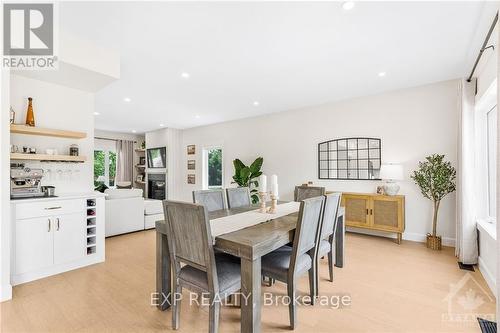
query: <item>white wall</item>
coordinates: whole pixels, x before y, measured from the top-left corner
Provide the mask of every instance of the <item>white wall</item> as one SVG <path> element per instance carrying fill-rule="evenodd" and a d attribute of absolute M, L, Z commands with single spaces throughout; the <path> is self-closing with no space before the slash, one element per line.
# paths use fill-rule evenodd
<path fill-rule="evenodd" d="M 47 173 L 42 180 L 42 184 L 56 186 L 56 193 L 80 193 L 93 191 L 93 166 L 94 108 L 94 94 L 16 75 L 11 75 L 10 92 L 10 101 L 13 108 L 16 112 L 16 123 L 24 123 L 26 113 L 28 97 L 32 97 L 36 126 L 41 127 L 87 132 L 87 137 L 83 139 L 67 139 L 15 134 L 11 135 L 11 144 L 19 146 L 20 150 L 24 146 L 36 147 L 38 152 L 42 153 L 48 148 L 56 148 L 59 154 L 69 154 L 69 146 L 76 143 L 79 147 L 79 154 L 87 157 L 87 161 L 83 163 L 25 162 L 28 167 L 41 167 L 45 170 L 50 170 L 50 177 Z"/>
<path fill-rule="evenodd" d="M 10 284 L 10 189 L 9 166 L 10 159 L 9 156 L 10 136 L 9 119 L 9 86 L 10 76 L 9 71 L 1 70 L 0 92 L 1 90 L 0 105 L 0 171 L 0 301 L 9 300 L 12 296 L 12 288 Z M 2 13 L 0 8 L 0 15 Z"/>
<path fill-rule="evenodd" d="M 444 154 L 456 167 L 458 113 L 457 108 L 457 81 L 453 80 L 394 92 L 348 100 L 325 105 L 184 130 L 181 150 L 182 168 L 179 199 L 191 201 L 191 190 L 201 188 L 202 147 L 222 144 L 226 187 L 230 184 L 233 173 L 232 159 L 239 158 L 248 164 L 260 155 L 264 158 L 263 172 L 267 174 L 277 174 L 279 178 L 281 199 L 292 200 L 294 186 L 309 181 L 325 186 L 329 190 L 373 193 L 380 181 L 319 181 L 317 173 L 317 144 L 322 141 L 345 137 L 374 137 L 382 139 L 382 162 L 403 163 L 408 179 L 401 182 L 401 194 L 406 195 L 406 239 L 422 240 L 431 229 L 432 206 L 430 201 L 422 197 L 418 189 L 409 178 L 409 174 L 425 156 L 434 153 Z M 443 200 L 439 216 L 438 233 L 442 235 L 446 244 L 453 244 L 455 237 L 455 193 Z M 187 173 L 185 148 L 190 144 L 196 144 L 196 185 L 188 185 L 186 181 Z"/>

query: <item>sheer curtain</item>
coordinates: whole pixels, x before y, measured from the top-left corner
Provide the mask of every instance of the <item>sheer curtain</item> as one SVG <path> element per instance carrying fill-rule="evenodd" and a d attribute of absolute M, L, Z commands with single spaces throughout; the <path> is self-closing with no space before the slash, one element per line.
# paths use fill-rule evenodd
<path fill-rule="evenodd" d="M 126 140 L 117 140 L 116 145 L 117 156 L 116 167 L 116 179 L 121 182 L 126 181 L 133 182 L 133 178 L 134 150 L 134 142 Z"/>
<path fill-rule="evenodd" d="M 468 82 L 463 78 L 459 84 L 459 121 L 458 156 L 457 181 L 457 206 L 456 249 L 455 253 L 461 263 L 468 264 L 477 264 L 478 255 L 475 206 L 474 163 L 474 110 L 475 88 L 475 81 Z"/>

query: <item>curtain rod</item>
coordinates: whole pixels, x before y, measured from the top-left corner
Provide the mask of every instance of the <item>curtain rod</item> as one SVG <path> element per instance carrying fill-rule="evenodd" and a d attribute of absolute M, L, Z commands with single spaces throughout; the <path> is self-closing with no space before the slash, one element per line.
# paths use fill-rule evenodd
<path fill-rule="evenodd" d="M 115 139 L 100 137 L 94 137 L 94 139 L 104 140 L 115 141 L 115 142 L 120 140 L 122 139 Z M 137 141 L 133 141 L 133 143 L 137 143 Z M 129 140 L 122 140 L 125 141 L 131 141 Z"/>
<path fill-rule="evenodd" d="M 494 46 L 492 45 L 487 46 L 489 40 L 498 20 L 498 12 L 497 12 L 495 17 L 490 28 L 477 57 L 471 72 L 468 78 L 467 77 L 467 82 L 471 82 L 472 77 L 481 58 L 483 53 L 485 50 L 490 48 L 494 49 Z"/>

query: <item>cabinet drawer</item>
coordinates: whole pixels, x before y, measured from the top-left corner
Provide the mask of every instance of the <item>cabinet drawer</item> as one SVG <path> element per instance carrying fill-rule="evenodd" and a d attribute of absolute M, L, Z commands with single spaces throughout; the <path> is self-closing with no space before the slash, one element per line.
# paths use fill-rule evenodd
<path fill-rule="evenodd" d="M 22 219 L 38 217 L 59 215 L 84 211 L 85 207 L 85 199 L 74 199 L 72 200 L 59 200 L 49 201 L 35 202 L 23 204 L 16 204 L 16 219 Z"/>

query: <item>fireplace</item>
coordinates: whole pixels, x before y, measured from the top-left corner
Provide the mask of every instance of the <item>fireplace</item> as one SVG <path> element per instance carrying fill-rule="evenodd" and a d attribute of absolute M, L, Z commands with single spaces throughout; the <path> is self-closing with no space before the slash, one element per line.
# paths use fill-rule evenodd
<path fill-rule="evenodd" d="M 162 200 L 166 199 L 166 175 L 164 174 L 149 173 L 147 176 L 148 182 L 148 198 L 151 199 L 155 199 Z"/>

